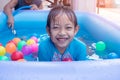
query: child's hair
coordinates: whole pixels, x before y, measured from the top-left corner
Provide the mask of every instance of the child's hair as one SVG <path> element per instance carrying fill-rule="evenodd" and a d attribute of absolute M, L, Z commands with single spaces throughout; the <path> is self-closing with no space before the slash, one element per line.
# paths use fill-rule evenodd
<path fill-rule="evenodd" d="M 50 27 L 51 26 L 51 22 L 55 22 L 55 20 L 56 16 L 57 16 L 62 13 L 63 14 L 64 12 L 72 23 L 73 21 L 73 23 L 75 27 L 79 24 L 77 24 L 77 20 L 76 16 L 74 12 L 70 7 L 66 6 L 59 5 L 57 6 L 56 6 L 52 9 L 51 10 L 48 16 L 47 21 L 47 25 L 45 26 Z"/>

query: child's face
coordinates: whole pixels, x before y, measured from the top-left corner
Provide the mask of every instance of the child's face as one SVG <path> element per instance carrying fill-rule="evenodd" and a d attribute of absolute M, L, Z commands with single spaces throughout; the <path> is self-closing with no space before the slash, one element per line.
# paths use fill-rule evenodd
<path fill-rule="evenodd" d="M 75 34 L 76 34 L 78 30 L 78 26 L 76 27 L 75 28 L 74 23 L 69 20 L 66 14 L 64 14 L 56 16 L 55 20 L 56 21 L 52 23 L 49 30 L 48 31 L 51 38 L 51 39 L 57 48 L 59 49 L 63 48 L 61 49 L 66 49 L 66 48 L 70 42 L 73 38 Z"/>

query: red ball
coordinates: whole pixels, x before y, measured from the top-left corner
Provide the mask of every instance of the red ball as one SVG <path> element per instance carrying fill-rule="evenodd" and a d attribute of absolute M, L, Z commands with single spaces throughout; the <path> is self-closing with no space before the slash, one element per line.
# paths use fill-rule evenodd
<path fill-rule="evenodd" d="M 2 43 L 0 43 L 0 46 L 2 46 Z"/>
<path fill-rule="evenodd" d="M 70 58 L 65 58 L 61 61 L 72 61 L 72 59 Z"/>
<path fill-rule="evenodd" d="M 23 53 L 20 51 L 15 51 L 15 52 L 11 54 L 11 59 L 14 61 L 16 61 L 20 59 L 23 59 L 24 57 Z"/>

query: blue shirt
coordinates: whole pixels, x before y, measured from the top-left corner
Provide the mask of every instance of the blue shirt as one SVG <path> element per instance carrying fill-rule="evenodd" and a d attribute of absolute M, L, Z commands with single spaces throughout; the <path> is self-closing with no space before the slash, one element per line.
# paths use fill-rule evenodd
<path fill-rule="evenodd" d="M 53 42 L 52 42 L 50 38 L 46 38 L 46 39 L 40 42 L 38 56 L 39 61 L 68 61 L 66 60 L 70 61 L 69 60 L 73 61 L 86 60 L 87 52 L 86 53 L 87 49 L 86 51 L 86 45 L 82 42 L 76 38 L 73 39 L 70 43 L 67 48 L 62 55 L 55 46 Z"/>
<path fill-rule="evenodd" d="M 25 3 L 25 0 L 18 0 L 18 4 L 15 6 L 15 10 L 19 8 L 24 6 L 28 6 L 32 4 L 36 4 L 39 8 L 39 5 L 43 4 L 42 3 L 42 1 L 40 0 L 32 0 L 31 4 L 29 4 Z"/>

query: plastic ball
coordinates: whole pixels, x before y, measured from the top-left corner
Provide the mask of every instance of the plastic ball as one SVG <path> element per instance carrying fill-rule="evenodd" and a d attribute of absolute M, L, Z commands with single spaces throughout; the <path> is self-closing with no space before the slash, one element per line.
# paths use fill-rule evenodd
<path fill-rule="evenodd" d="M 61 61 L 72 61 L 72 59 L 70 58 L 65 58 Z"/>
<path fill-rule="evenodd" d="M 19 38 L 15 38 L 11 41 L 13 41 L 16 46 L 20 40 L 21 42 L 21 39 Z"/>
<path fill-rule="evenodd" d="M 24 55 L 29 55 L 31 52 L 31 46 L 27 45 L 25 45 L 22 47 L 22 51 Z"/>
<path fill-rule="evenodd" d="M 9 43 L 8 42 L 6 46 L 5 49 L 6 47 L 6 52 L 11 54 L 16 51 L 16 45 L 14 43 L 10 42 Z"/>
<path fill-rule="evenodd" d="M 108 54 L 108 59 L 112 59 L 119 58 L 119 56 L 115 53 L 113 52 Z"/>
<path fill-rule="evenodd" d="M 33 36 L 30 38 L 33 39 L 37 44 L 38 40 L 37 37 Z"/>
<path fill-rule="evenodd" d="M 28 39 L 30 40 L 27 40 L 26 44 L 27 42 L 27 45 L 35 44 L 35 41 L 32 39 Z"/>
<path fill-rule="evenodd" d="M 24 57 L 22 52 L 21 51 L 18 51 L 14 52 L 11 56 L 11 60 L 16 61 L 20 59 L 23 59 Z"/>
<path fill-rule="evenodd" d="M 2 46 L 2 43 L 0 43 L 0 46 Z"/>
<path fill-rule="evenodd" d="M 100 41 L 96 43 L 96 50 L 101 51 L 105 50 L 106 46 L 104 42 L 102 41 Z"/>
<path fill-rule="evenodd" d="M 0 46 L 0 56 L 4 56 L 6 52 L 6 49 L 2 46 Z"/>
<path fill-rule="evenodd" d="M 38 51 L 38 44 L 33 44 L 31 45 L 32 53 L 37 53 Z"/>
<path fill-rule="evenodd" d="M 0 61 L 9 61 L 9 58 L 6 56 L 0 56 Z"/>
<path fill-rule="evenodd" d="M 26 45 L 26 42 L 25 41 L 22 41 L 18 42 L 17 48 L 19 49 L 17 50 L 21 50 L 24 45 Z"/>
<path fill-rule="evenodd" d="M 19 59 L 16 61 L 21 62 L 26 62 L 26 60 L 24 59 Z"/>

